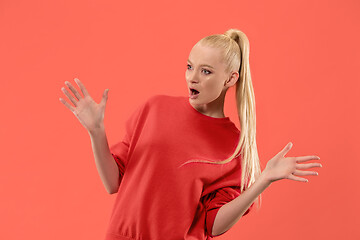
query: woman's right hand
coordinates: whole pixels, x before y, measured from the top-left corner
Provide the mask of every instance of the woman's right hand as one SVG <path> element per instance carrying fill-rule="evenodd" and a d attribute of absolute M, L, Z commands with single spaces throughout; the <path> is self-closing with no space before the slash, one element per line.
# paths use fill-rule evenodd
<path fill-rule="evenodd" d="M 104 115 L 106 104 L 108 97 L 108 93 L 109 89 L 105 89 L 100 103 L 98 105 L 91 97 L 85 87 L 80 81 L 79 79 L 75 78 L 74 80 L 80 88 L 84 96 L 83 98 L 77 90 L 73 87 L 71 83 L 67 81 L 64 82 L 73 93 L 76 98 L 74 98 L 63 86 L 61 89 L 68 98 L 74 105 L 74 107 L 64 100 L 65 99 L 59 98 L 59 99 L 78 119 L 80 122 L 87 130 L 90 133 L 94 131 L 103 127 L 103 123 Z"/>

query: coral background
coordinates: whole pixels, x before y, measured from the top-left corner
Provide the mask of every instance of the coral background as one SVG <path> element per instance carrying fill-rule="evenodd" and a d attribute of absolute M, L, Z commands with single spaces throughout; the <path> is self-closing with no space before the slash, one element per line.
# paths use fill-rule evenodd
<path fill-rule="evenodd" d="M 67 80 L 78 88 L 73 79 L 77 77 L 83 82 L 95 101 L 99 102 L 104 89 L 110 89 L 104 118 L 109 144 L 122 140 L 125 122 L 136 106 L 154 94 L 188 95 L 185 79 L 186 61 L 192 46 L 203 37 L 235 28 L 242 30 L 248 36 L 250 43 L 250 64 L 256 100 L 257 122 L 257 145 L 262 167 L 290 141 L 294 144 L 287 156 L 319 155 L 323 168 L 317 169 L 320 176 L 306 176 L 308 183 L 289 180 L 277 181 L 263 192 L 262 207 L 241 219 L 227 232 L 216 239 L 222 240 L 245 239 L 307 240 L 320 239 L 360 239 L 359 216 L 359 154 L 357 150 L 359 137 L 360 49 L 360 2 L 355 0 L 329 1 L 289 1 L 285 0 L 263 1 L 119 1 L 79 0 L 47 1 L 1 0 L 0 5 L 0 102 L 1 110 L 0 127 L 1 147 L 0 178 L 1 199 L 0 212 L 0 239 L 77 239 L 98 240 L 104 238 L 115 197 L 107 193 L 98 175 L 93 156 L 89 135 L 72 113 L 59 101 L 60 97 L 67 99 L 61 90 Z M 225 114 L 239 127 L 235 105 L 234 91 L 230 88 L 225 103 Z"/>

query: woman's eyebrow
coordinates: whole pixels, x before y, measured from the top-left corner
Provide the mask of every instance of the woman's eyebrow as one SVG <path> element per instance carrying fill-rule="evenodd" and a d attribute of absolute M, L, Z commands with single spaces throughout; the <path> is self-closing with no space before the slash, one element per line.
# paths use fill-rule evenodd
<path fill-rule="evenodd" d="M 210 68 L 215 69 L 215 68 L 209 65 L 205 64 L 201 64 L 200 66 L 205 66 Z M 193 63 L 188 59 L 187 61 L 191 64 Z"/>

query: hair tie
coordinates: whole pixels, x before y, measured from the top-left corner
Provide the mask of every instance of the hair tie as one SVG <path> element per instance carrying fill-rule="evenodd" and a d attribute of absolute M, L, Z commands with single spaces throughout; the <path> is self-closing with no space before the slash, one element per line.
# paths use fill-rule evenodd
<path fill-rule="evenodd" d="M 227 37 L 228 38 L 232 39 L 233 40 L 229 35 L 223 34 L 221 34 Z"/>

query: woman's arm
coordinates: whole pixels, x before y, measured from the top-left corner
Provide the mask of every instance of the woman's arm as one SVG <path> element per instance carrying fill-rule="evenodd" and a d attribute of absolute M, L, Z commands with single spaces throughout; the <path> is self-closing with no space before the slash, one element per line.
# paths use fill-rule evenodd
<path fill-rule="evenodd" d="M 91 138 L 93 152 L 94 154 L 96 166 L 107 192 L 111 194 L 117 191 L 119 184 L 119 169 L 110 151 L 107 140 L 103 121 L 106 104 L 108 97 L 108 88 L 104 92 L 100 103 L 98 104 L 94 101 L 83 84 L 79 79 L 75 78 L 74 80 L 81 90 L 84 96 L 82 96 L 79 92 L 70 82 L 66 81 L 65 82 L 73 94 L 72 96 L 67 89 L 63 87 L 61 89 L 68 98 L 73 104 L 73 106 L 63 99 L 59 98 L 60 101 L 73 113 L 88 132 Z"/>
<path fill-rule="evenodd" d="M 246 211 L 256 199 L 271 183 L 266 177 L 266 173 L 263 172 L 255 182 L 249 188 L 236 198 L 221 207 L 218 212 L 215 218 L 212 231 L 213 236 L 219 235 L 229 230 L 243 215 Z"/>
<path fill-rule="evenodd" d="M 219 210 L 215 218 L 212 231 L 214 237 L 215 236 L 223 233 L 228 230 L 237 222 L 256 199 L 272 182 L 283 179 L 287 179 L 304 182 L 308 182 L 307 179 L 295 176 L 318 175 L 318 173 L 314 171 L 300 171 L 300 169 L 306 169 L 316 167 L 322 167 L 321 163 L 315 163 L 299 164 L 299 163 L 311 160 L 317 160 L 321 159 L 317 156 L 285 157 L 286 153 L 291 149 L 293 143 L 288 143 L 286 147 L 271 159 L 268 162 L 264 171 L 260 175 L 258 179 L 246 190 L 233 200 L 222 206 Z"/>
<path fill-rule="evenodd" d="M 104 126 L 102 126 L 89 132 L 91 140 L 93 152 L 97 169 L 104 186 L 109 194 L 117 193 L 120 182 L 119 175 L 119 169 L 110 151 L 106 135 Z"/>

